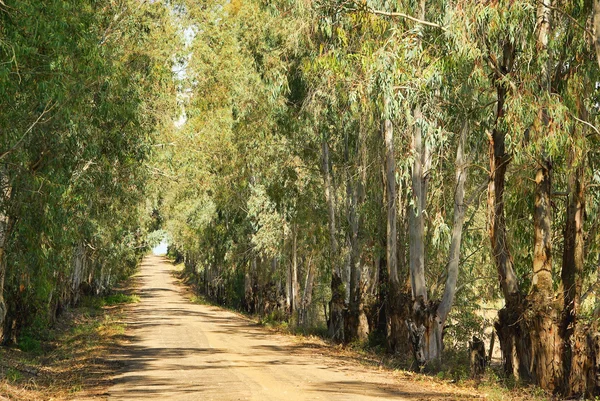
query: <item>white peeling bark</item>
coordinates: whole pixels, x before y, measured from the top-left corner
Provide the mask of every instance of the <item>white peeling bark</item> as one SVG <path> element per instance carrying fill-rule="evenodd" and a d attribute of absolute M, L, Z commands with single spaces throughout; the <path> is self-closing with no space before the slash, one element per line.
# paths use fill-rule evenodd
<path fill-rule="evenodd" d="M 423 156 L 427 154 L 424 150 L 422 139 L 422 133 L 421 122 L 423 117 L 421 111 L 420 106 L 417 105 L 414 110 L 415 124 L 412 130 L 412 141 L 411 145 L 414 159 L 412 170 L 412 188 L 413 204 L 410 208 L 409 219 L 409 235 L 410 273 L 412 293 L 414 300 L 420 300 L 425 303 L 427 302 L 427 290 L 425 278 L 424 259 L 424 209 L 426 194 L 424 193 L 423 168 Z"/>
<path fill-rule="evenodd" d="M 469 124 L 465 123 L 461 131 L 457 152 L 455 165 L 456 173 L 456 188 L 454 200 L 454 210 L 452 234 L 447 271 L 447 277 L 443 297 L 438 307 L 437 314 L 443 325 L 449 313 L 454 301 L 459 268 L 460 252 L 463 225 L 465 216 L 466 206 L 464 203 L 465 190 L 464 190 L 467 174 L 465 155 L 465 150 L 466 138 Z"/>

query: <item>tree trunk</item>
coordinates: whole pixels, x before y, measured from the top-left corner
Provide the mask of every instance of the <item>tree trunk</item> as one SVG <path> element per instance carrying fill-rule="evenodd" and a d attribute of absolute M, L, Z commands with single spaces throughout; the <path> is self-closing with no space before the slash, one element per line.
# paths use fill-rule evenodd
<path fill-rule="evenodd" d="M 506 374 L 525 379 L 529 379 L 529 361 L 526 355 L 529 350 L 529 338 L 522 332 L 520 323 L 523 311 L 522 296 L 519 289 L 508 244 L 504 206 L 505 179 L 507 168 L 511 158 L 505 151 L 505 133 L 500 129 L 505 113 L 505 103 L 507 92 L 507 86 L 502 82 L 503 76 L 496 75 L 497 104 L 495 125 L 489 138 L 490 178 L 488 189 L 488 224 L 493 258 L 498 274 L 501 289 L 505 299 L 505 307 L 499 311 L 498 320 L 495 325 L 502 352 L 504 369 Z M 503 53 L 501 69 L 507 73 L 512 71 L 515 49 L 510 40 L 506 40 L 503 45 Z"/>
<path fill-rule="evenodd" d="M 312 264 L 312 259 L 310 256 L 306 262 L 307 268 L 303 293 L 302 298 L 298 312 L 298 322 L 301 327 L 306 327 L 308 324 L 308 311 L 310 306 L 312 302 L 312 292 L 314 280 L 314 270 Z"/>
<path fill-rule="evenodd" d="M 349 232 L 349 260 L 350 270 L 348 310 L 346 316 L 346 329 L 345 340 L 349 342 L 355 340 L 363 341 L 367 339 L 368 333 L 368 325 L 363 302 L 363 289 L 361 254 L 363 244 L 359 238 L 360 220 L 358 210 L 365 200 L 366 170 L 366 159 L 365 140 L 363 132 L 359 128 L 357 146 L 358 170 L 354 175 L 350 169 L 350 163 L 348 139 L 346 137 L 345 150 L 345 157 L 347 165 L 346 181 L 347 209 Z"/>
<path fill-rule="evenodd" d="M 386 257 L 388 278 L 391 282 L 398 283 L 397 259 L 396 255 L 397 251 L 397 218 L 396 195 L 396 163 L 394 153 L 393 127 L 391 119 L 387 114 L 391 113 L 390 100 L 387 96 L 384 100 L 384 112 L 386 115 L 383 125 L 383 131 L 385 147 L 385 177 L 387 201 L 387 234 Z"/>
<path fill-rule="evenodd" d="M 455 165 L 456 173 L 456 188 L 454 202 L 454 207 L 453 224 L 449 256 L 447 271 L 447 277 L 443 296 L 438 308 L 437 313 L 443 326 L 452 307 L 455 295 L 459 268 L 460 253 L 462 234 L 466 208 L 464 201 L 465 190 L 464 190 L 467 174 L 465 154 L 465 150 L 468 128 L 468 124 L 464 123 L 461 132 L 458 145 Z"/>
<path fill-rule="evenodd" d="M 345 295 L 346 291 L 342 278 L 337 238 L 335 216 L 335 195 L 333 187 L 330 169 L 329 149 L 327 141 L 323 137 L 322 144 L 322 167 L 323 171 L 325 196 L 328 209 L 328 223 L 330 242 L 330 260 L 332 271 L 331 288 L 332 294 L 332 298 L 330 302 L 330 308 L 328 326 L 329 336 L 336 341 L 344 342 L 344 325 Z"/>
<path fill-rule="evenodd" d="M 427 304 L 427 289 L 425 280 L 424 257 L 424 208 L 426 196 L 424 192 L 423 166 L 424 156 L 429 152 L 424 150 L 422 142 L 422 131 L 421 122 L 423 118 L 419 104 L 413 110 L 415 121 L 412 131 L 412 140 L 411 144 L 414 161 L 411 174 L 412 184 L 413 205 L 409 209 L 409 250 L 410 258 L 409 260 L 412 295 L 414 300 L 414 307 L 418 308 L 420 304 Z"/>
<path fill-rule="evenodd" d="M 443 349 L 443 328 L 454 301 L 459 267 L 461 239 L 465 214 L 464 195 L 464 189 L 467 175 L 466 170 L 465 149 L 468 126 L 466 122 L 461 130 L 457 151 L 455 166 L 456 170 L 456 186 L 454 206 L 454 217 L 449 257 L 447 268 L 448 272 L 443 296 L 439 304 L 432 302 L 428 303 L 419 298 L 413 308 L 413 319 L 408 324 L 413 352 L 416 360 L 422 366 L 429 362 L 440 362 Z"/>
<path fill-rule="evenodd" d="M 578 158 L 578 152 L 573 144 L 569 152 L 568 161 L 568 194 L 565 228 L 564 233 L 564 246 L 561 275 L 563 290 L 563 311 L 561 329 L 561 336 L 564 344 L 563 361 L 564 376 L 563 387 L 563 395 L 585 395 L 587 386 L 584 367 L 590 355 L 586 350 L 583 332 L 577 321 L 581 300 L 582 275 L 585 261 L 584 219 L 585 201 L 585 187 L 584 178 L 585 168 L 584 161 Z M 600 273 L 597 278 L 600 280 Z"/>
<path fill-rule="evenodd" d="M 291 285 L 290 292 L 291 296 L 290 305 L 290 316 L 297 310 L 299 301 L 298 298 L 299 291 L 298 282 L 298 264 L 297 245 L 297 241 L 298 229 L 296 224 L 293 228 L 292 251 L 291 278 Z"/>
<path fill-rule="evenodd" d="M 561 356 L 562 349 L 558 326 L 559 316 L 554 294 L 552 274 L 552 217 L 550 201 L 551 189 L 551 163 L 545 157 L 536 174 L 535 206 L 534 217 L 534 253 L 532 287 L 528 297 L 528 302 L 531 309 L 527 314 L 527 323 L 531 340 L 531 375 L 536 384 L 547 390 L 554 391 L 558 383 L 558 379 L 561 375 Z"/>
<path fill-rule="evenodd" d="M 4 342 L 6 333 L 4 332 L 6 315 L 7 315 L 7 307 L 4 296 L 4 287 L 7 265 L 6 250 L 8 242 L 14 223 L 9 214 L 6 207 L 10 202 L 11 196 L 13 195 L 8 177 L 4 168 L 0 168 L 0 193 L 2 197 L 0 199 L 0 223 L 0 345 Z"/>
<path fill-rule="evenodd" d="M 428 303 L 424 261 L 425 253 L 424 244 L 425 240 L 424 231 L 424 212 L 426 205 L 426 195 L 425 190 L 427 181 L 423 172 L 423 165 L 429 163 L 430 151 L 423 146 L 422 133 L 422 123 L 423 117 L 420 105 L 416 105 L 413 111 L 415 122 L 412 128 L 412 139 L 411 143 L 413 158 L 413 163 L 411 175 L 412 204 L 409 208 L 409 266 L 411 289 L 413 305 L 409 318 L 406 323 L 415 360 L 420 368 L 433 358 L 438 359 L 441 354 L 441 329 L 439 320 L 436 315 L 435 306 Z"/>
<path fill-rule="evenodd" d="M 550 91 L 550 56 L 548 50 L 548 43 L 551 32 L 551 0 L 543 0 L 538 3 L 537 14 L 537 49 L 542 62 L 540 89 L 542 103 L 538 117 L 539 125 L 536 141 L 541 142 L 541 152 L 539 156 L 535 182 L 534 233 L 534 248 L 532 285 L 527 301 L 530 309 L 526 315 L 524 321 L 531 337 L 531 375 L 534 382 L 546 390 L 555 391 L 562 376 L 562 344 L 559 327 L 559 311 L 562 306 L 555 298 L 552 271 L 552 228 L 553 224 L 551 200 L 552 182 L 552 161 L 545 151 L 544 141 L 543 137 L 549 135 L 549 118 L 545 100 Z"/>
<path fill-rule="evenodd" d="M 384 99 L 384 107 L 383 136 L 385 148 L 385 172 L 384 176 L 387 217 L 386 228 L 386 271 L 387 281 L 381 281 L 387 284 L 382 300 L 387 303 L 386 313 L 387 325 L 388 345 L 393 352 L 401 352 L 405 349 L 402 344 L 406 342 L 404 335 L 406 331 L 404 322 L 407 316 L 403 311 L 406 301 L 403 296 L 399 278 L 397 263 L 397 215 L 396 166 L 394 151 L 394 135 L 391 117 L 391 100 L 387 95 Z"/>
<path fill-rule="evenodd" d="M 81 288 L 86 272 L 86 259 L 85 246 L 82 240 L 77 245 L 74 250 L 73 261 L 73 271 L 71 277 L 71 300 L 72 304 L 77 304 L 79 300 L 81 292 Z"/>
<path fill-rule="evenodd" d="M 597 59 L 599 65 L 600 67 L 600 0 L 594 0 L 593 5 L 593 19 L 594 43 Z"/>

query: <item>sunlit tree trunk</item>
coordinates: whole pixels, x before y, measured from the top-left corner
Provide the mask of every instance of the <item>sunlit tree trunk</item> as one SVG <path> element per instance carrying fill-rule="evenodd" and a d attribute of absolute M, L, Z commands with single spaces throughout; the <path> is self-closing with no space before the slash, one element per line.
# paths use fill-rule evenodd
<path fill-rule="evenodd" d="M 431 359 L 439 359 L 443 348 L 442 339 L 442 331 L 454 302 L 456 292 L 459 269 L 460 253 L 464 220 L 467 206 L 464 199 L 465 195 L 465 185 L 467 177 L 466 143 L 469 130 L 469 125 L 465 122 L 461 130 L 457 150 L 455 165 L 456 188 L 454 198 L 454 207 L 453 222 L 447 269 L 447 276 L 443 295 L 436 312 L 436 317 L 433 322 L 433 327 L 430 329 L 433 333 L 432 338 L 429 342 L 430 346 L 429 355 Z"/>
<path fill-rule="evenodd" d="M 411 152 L 413 156 L 413 163 L 411 173 L 411 181 L 412 203 L 409 207 L 409 268 L 412 298 L 413 303 L 411 316 L 408 322 L 411 344 L 416 361 L 421 366 L 430 360 L 429 354 L 430 346 L 431 326 L 434 316 L 429 309 L 425 273 L 425 238 L 424 233 L 425 225 L 424 214 L 427 196 L 426 192 L 427 184 L 423 168 L 429 164 L 430 153 L 423 141 L 423 116 L 421 108 L 421 104 L 417 103 L 412 110 L 414 122 L 411 128 Z M 417 15 L 422 21 L 425 16 L 425 0 L 419 0 L 417 8 Z M 416 41 L 416 47 L 421 48 L 421 36 L 419 35 Z"/>
<path fill-rule="evenodd" d="M 424 291 L 415 300 L 415 304 L 413 308 L 413 315 L 409 323 L 409 332 L 415 358 L 421 366 L 429 362 L 440 362 L 443 349 L 443 328 L 453 304 L 456 291 L 456 285 L 458 276 L 462 230 L 464 221 L 466 205 L 464 203 L 465 184 L 467 175 L 465 154 L 466 138 L 468 131 L 468 126 L 466 122 L 461 129 L 458 142 L 455 165 L 456 187 L 454 197 L 454 212 L 452 233 L 447 268 L 447 277 L 443 295 L 439 304 L 435 302 L 427 302 L 426 295 L 426 287 L 420 291 Z M 424 186 L 422 177 L 415 176 L 413 171 L 413 186 L 421 187 L 421 195 L 426 196 L 422 191 Z M 413 142 L 418 150 L 418 132 Z M 419 285 L 410 277 L 415 292 L 415 285 Z M 424 151 L 423 158 L 428 157 L 428 152 Z M 424 271 L 421 281 L 424 287 Z M 418 199 L 413 202 L 423 205 Z M 416 166 L 416 170 L 419 171 L 420 166 Z M 412 235 L 415 235 L 415 231 L 411 231 Z M 415 249 L 414 244 L 411 249 Z"/>

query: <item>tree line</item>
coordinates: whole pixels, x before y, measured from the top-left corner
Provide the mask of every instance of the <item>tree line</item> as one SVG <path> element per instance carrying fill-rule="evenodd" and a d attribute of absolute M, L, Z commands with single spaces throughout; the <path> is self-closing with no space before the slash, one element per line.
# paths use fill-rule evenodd
<path fill-rule="evenodd" d="M 76 304 L 83 294 L 105 294 L 119 280 L 131 274 L 147 249 L 146 233 L 154 224 L 145 202 L 146 184 L 153 175 L 151 153 L 161 127 L 171 123 L 170 116 L 175 106 L 175 87 L 172 74 L 173 54 L 178 37 L 168 8 L 159 3 L 129 0 L 109 1 L 81 0 L 5 0 L 0 2 L 0 337 L 2 343 L 17 342 L 24 331 L 40 336 L 65 307 Z"/>
<path fill-rule="evenodd" d="M 330 337 L 339 342 L 378 341 L 396 354 L 412 354 L 418 366 L 432 366 L 441 360 L 444 347 L 462 348 L 472 335 L 482 336 L 487 322 L 478 312 L 484 303 L 499 309 L 493 327 L 500 344 L 505 374 L 563 395 L 598 394 L 600 361 L 599 306 L 598 191 L 600 182 L 598 148 L 599 71 L 597 54 L 600 6 L 589 0 L 490 0 L 308 1 L 213 0 L 180 4 L 176 15 L 184 29 L 177 100 L 183 111 L 180 124 L 162 132 L 160 150 L 155 159 L 164 179 L 151 200 L 172 237 L 171 254 L 181 260 L 207 297 L 302 327 L 326 325 Z"/>

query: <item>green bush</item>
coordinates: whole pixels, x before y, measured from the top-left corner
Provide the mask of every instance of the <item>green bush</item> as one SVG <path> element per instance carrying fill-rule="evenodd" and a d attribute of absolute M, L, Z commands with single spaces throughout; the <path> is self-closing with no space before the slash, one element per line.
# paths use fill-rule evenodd
<path fill-rule="evenodd" d="M 24 334 L 19 337 L 17 344 L 18 348 L 23 351 L 35 354 L 42 354 L 42 347 L 40 339 L 35 338 L 29 334 Z"/>

